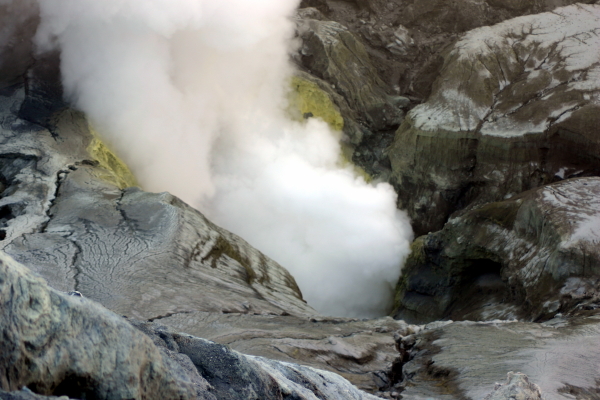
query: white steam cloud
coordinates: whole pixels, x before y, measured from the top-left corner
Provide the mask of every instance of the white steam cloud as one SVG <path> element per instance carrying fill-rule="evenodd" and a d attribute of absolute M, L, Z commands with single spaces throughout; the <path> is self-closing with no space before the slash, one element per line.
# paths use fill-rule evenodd
<path fill-rule="evenodd" d="M 389 311 L 392 295 L 412 234 L 407 218 L 395 208 L 395 194 L 389 184 L 368 185 L 349 168 L 339 168 L 339 133 L 331 132 L 324 122 L 312 119 L 305 123 L 295 122 L 286 117 L 288 83 L 292 70 L 289 60 L 294 27 L 290 19 L 299 1 L 293 0 L 41 0 L 40 5 L 42 22 L 36 38 L 41 51 L 60 47 L 64 88 L 72 101 L 85 112 L 132 169 L 146 190 L 170 191 L 206 213 L 213 221 L 236 233 L 287 268 L 296 279 L 308 302 L 324 314 L 344 316 L 377 316 Z"/>

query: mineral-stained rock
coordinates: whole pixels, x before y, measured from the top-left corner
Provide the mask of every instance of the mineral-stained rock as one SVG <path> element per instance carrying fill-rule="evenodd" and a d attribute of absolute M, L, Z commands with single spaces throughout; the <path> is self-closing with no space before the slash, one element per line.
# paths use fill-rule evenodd
<path fill-rule="evenodd" d="M 411 360 L 402 366 L 403 399 L 433 398 L 441 400 L 470 399 L 484 399 L 494 388 L 497 383 L 506 381 L 507 374 L 512 371 L 519 371 L 528 376 L 529 386 L 520 374 L 514 374 L 508 383 L 494 392 L 492 399 L 500 398 L 523 399 L 528 397 L 502 397 L 505 393 L 517 389 L 522 396 L 528 392 L 536 400 L 536 392 L 546 400 L 563 400 L 567 398 L 594 399 L 600 389 L 597 372 L 600 367 L 600 327 L 598 315 L 569 319 L 557 318 L 542 324 L 534 323 L 498 321 L 484 323 L 456 322 L 440 326 L 426 326 L 416 335 L 416 342 L 410 351 Z"/>
<path fill-rule="evenodd" d="M 114 164 L 94 160 L 93 143 L 97 142 L 83 115 L 57 104 L 51 118 L 22 120 L 19 116 L 24 104 L 34 110 L 36 102 L 46 100 L 29 94 L 21 85 L 15 85 L 0 94 L 0 174 L 5 187 L 0 200 L 1 248 L 46 278 L 56 288 L 65 291 L 76 290 L 122 314 L 149 319 L 180 312 L 203 311 L 313 315 L 317 313 L 303 301 L 295 281 L 287 271 L 236 236 L 210 223 L 203 215 L 169 194 L 150 194 L 135 188 L 122 189 L 116 184 L 127 182 L 121 170 L 109 168 Z M 41 124 L 52 122 L 52 132 Z"/>
<path fill-rule="evenodd" d="M 470 205 L 499 200 L 528 189 L 566 177 L 600 174 L 600 144 L 597 133 L 600 122 L 600 56 L 597 49 L 600 44 L 600 6 L 580 4 L 537 15 L 516 18 L 491 27 L 479 28 L 469 32 L 446 54 L 442 71 L 427 102 L 413 109 L 397 132 L 395 141 L 389 152 L 393 172 L 391 178 L 399 194 L 399 206 L 409 212 L 416 232 L 421 234 L 440 229 L 449 215 Z"/>
<path fill-rule="evenodd" d="M 396 316 L 410 321 L 429 321 L 440 318 L 480 320 L 522 318 L 534 320 L 550 318 L 559 312 L 572 312 L 576 309 L 594 309 L 600 306 L 599 288 L 600 264 L 600 200 L 600 178 L 574 178 L 529 191 L 505 201 L 484 205 L 449 221 L 441 231 L 420 237 L 413 243 L 413 251 L 408 261 L 398 287 Z"/>
<path fill-rule="evenodd" d="M 386 86 L 379 77 L 362 43 L 345 27 L 337 22 L 298 18 L 298 32 L 302 40 L 302 46 L 299 52 L 301 63 L 312 74 L 330 83 L 337 92 L 342 95 L 358 116 L 358 121 L 372 130 L 380 130 L 399 125 L 404 115 L 400 108 L 401 102 L 386 93 Z M 350 138 L 354 142 L 360 142 L 363 138 Z"/>

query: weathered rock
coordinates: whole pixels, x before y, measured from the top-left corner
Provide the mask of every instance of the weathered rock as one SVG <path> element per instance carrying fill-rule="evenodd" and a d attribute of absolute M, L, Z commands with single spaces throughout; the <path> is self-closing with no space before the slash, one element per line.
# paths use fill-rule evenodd
<path fill-rule="evenodd" d="M 17 116 L 24 104 L 36 104 L 38 97 L 29 97 L 21 86 L 15 86 L 1 96 L 0 166 L 5 189 L 0 200 L 3 240 L 0 244 L 5 251 L 46 278 L 52 286 L 63 291 L 77 290 L 119 313 L 144 319 L 151 319 L 178 312 L 205 311 L 315 315 L 315 311 L 304 302 L 295 281 L 287 271 L 234 235 L 210 223 L 200 213 L 168 194 L 149 194 L 134 188 L 125 189 L 116 186 L 130 181 L 104 151 L 98 151 L 97 139 L 92 133 L 84 116 L 69 109 L 55 108 L 51 118 L 36 122 L 52 121 L 53 133 L 41 125 L 22 120 Z"/>
<path fill-rule="evenodd" d="M 440 326 L 426 326 L 416 337 L 416 343 L 411 350 L 411 360 L 402 366 L 402 395 L 404 399 L 433 398 L 442 400 L 469 399 L 485 399 L 497 382 L 505 382 L 509 371 L 519 371 L 528 376 L 529 385 L 516 373 L 509 383 L 493 394 L 501 396 L 517 388 L 522 396 L 528 392 L 535 397 L 536 393 L 541 393 L 546 400 L 562 400 L 566 398 L 593 399 L 600 389 L 597 378 L 597 372 L 600 367 L 600 326 L 597 315 L 567 320 L 559 318 L 542 324 L 518 322 L 490 322 L 486 323 L 456 322 Z M 503 398 L 527 398 L 523 397 L 498 397 Z"/>
<path fill-rule="evenodd" d="M 136 398 L 191 399 L 197 398 L 194 386 L 186 373 L 176 364 L 158 350 L 149 339 L 142 335 L 121 318 L 84 298 L 64 295 L 48 287 L 44 281 L 0 252 L 0 327 L 2 339 L 2 349 L 0 353 L 0 389 L 13 391 L 25 386 L 37 393 L 45 395 L 66 395 L 77 398 L 113 399 Z"/>
<path fill-rule="evenodd" d="M 246 356 L 226 346 L 185 334 L 181 334 L 164 326 L 154 323 L 144 323 L 132 321 L 135 326 L 151 337 L 156 345 L 176 354 L 182 355 L 190 360 L 204 379 L 211 385 L 210 392 L 216 399 L 239 400 L 253 399 L 270 400 L 289 399 L 310 400 L 322 399 L 374 400 L 374 397 L 358 390 L 347 381 L 336 374 L 299 365 L 279 362 L 260 357 Z"/>
<path fill-rule="evenodd" d="M 576 3 L 597 3 L 593 0 L 576 1 L 571 0 L 506 1 L 502 0 L 459 0 L 450 2 L 442 0 L 348 0 L 344 1 L 328 0 L 302 0 L 300 7 L 311 7 L 317 9 L 321 15 L 317 19 L 337 22 L 345 26 L 358 38 L 362 41 L 381 79 L 391 88 L 395 88 L 400 93 L 411 95 L 419 99 L 427 98 L 442 66 L 441 54 L 446 47 L 454 43 L 460 34 L 478 27 L 495 24 L 514 17 L 550 11 L 556 8 Z"/>
<path fill-rule="evenodd" d="M 362 43 L 345 27 L 337 22 L 297 18 L 298 30 L 303 45 L 299 51 L 300 62 L 312 74 L 328 82 L 346 101 L 357 116 L 357 122 L 361 123 L 371 130 L 381 130 L 399 125 L 404 115 L 399 106 L 403 105 L 401 101 L 386 93 L 386 86 L 379 77 Z M 350 137 L 353 144 L 362 142 L 362 137 Z"/>
<path fill-rule="evenodd" d="M 511 399 L 534 400 L 542 400 L 542 395 L 538 386 L 530 382 L 526 374 L 510 372 L 507 375 L 507 382 L 504 384 L 497 384 L 493 392 L 484 398 L 484 400 L 506 400 Z"/>
<path fill-rule="evenodd" d="M 365 321 L 340 318 L 299 318 L 292 316 L 223 314 L 194 312 L 190 314 L 180 314 L 160 319 L 159 322 L 179 330 L 223 344 L 243 353 L 291 363 L 296 363 L 337 373 L 347 379 L 359 388 L 372 393 L 388 387 L 390 383 L 389 373 L 399 357 L 393 337 L 394 332 L 407 327 L 404 322 L 386 318 Z"/>
<path fill-rule="evenodd" d="M 599 288 L 600 278 L 600 253 L 597 244 L 600 240 L 600 178 L 575 178 L 532 190 L 502 202 L 488 204 L 468 212 L 460 217 L 451 219 L 441 231 L 418 238 L 413 245 L 413 251 L 408 261 L 398 287 L 396 317 L 412 321 L 430 321 L 441 318 L 480 320 L 522 318 L 533 320 L 550 318 L 559 312 L 572 312 L 579 309 L 594 309 L 600 306 Z"/>
<path fill-rule="evenodd" d="M 38 397 L 25 390 L 13 392 L 24 386 L 41 395 L 66 395 L 75 398 L 114 399 L 203 399 L 209 400 L 254 399 L 274 400 L 287 399 L 343 399 L 368 400 L 374 397 L 358 390 L 349 382 L 336 374 L 307 367 L 244 355 L 219 344 L 175 331 L 156 324 L 131 321 L 134 327 L 124 319 L 83 297 L 66 295 L 48 287 L 43 279 L 35 275 L 0 251 L 0 327 L 3 343 L 0 353 L 0 389 L 14 393 L 0 394 L 0 398 L 15 399 L 34 399 Z"/>
<path fill-rule="evenodd" d="M 600 22 L 600 5 L 574 5 L 538 15 L 517 18 L 491 27 L 479 28 L 468 33 L 446 54 L 443 70 L 428 101 L 412 110 L 397 132 L 395 141 L 389 152 L 393 171 L 391 179 L 399 194 L 399 207 L 407 210 L 412 219 L 415 231 L 420 234 L 440 229 L 449 215 L 470 205 L 496 201 L 555 180 L 576 176 L 597 175 L 600 171 L 599 146 L 597 128 L 600 124 L 599 81 L 600 66 L 598 26 Z"/>

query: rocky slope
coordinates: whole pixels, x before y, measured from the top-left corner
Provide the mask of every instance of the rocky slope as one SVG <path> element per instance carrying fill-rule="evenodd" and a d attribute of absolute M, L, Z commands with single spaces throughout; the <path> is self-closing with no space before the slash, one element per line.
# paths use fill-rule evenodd
<path fill-rule="evenodd" d="M 345 129 L 351 144 L 349 154 L 356 163 L 375 176 L 388 179 L 390 164 L 385 150 L 392 143 L 397 125 L 401 120 L 397 109 L 394 113 L 393 105 L 405 109 L 427 100 L 444 64 L 444 54 L 465 32 L 479 27 L 492 25 L 518 16 L 551 11 L 558 7 L 577 3 L 573 0 L 544 0 L 530 1 L 462 0 L 455 1 L 433 0 L 420 1 L 408 0 L 302 0 L 300 14 L 305 21 L 303 25 L 313 26 L 313 31 L 300 30 L 299 35 L 304 39 L 298 60 L 299 65 L 331 85 L 331 89 L 351 105 L 356 101 L 356 91 L 351 93 L 337 86 L 337 81 L 356 74 L 358 64 L 362 68 L 360 84 L 391 96 L 391 101 L 384 102 L 385 106 L 374 121 L 367 118 L 355 120 L 364 110 L 353 108 L 351 113 L 342 113 L 352 127 L 356 121 L 360 127 L 360 135 L 353 129 Z M 343 32 L 344 41 L 330 40 L 328 46 L 335 48 L 346 42 L 359 42 L 359 52 L 354 52 L 354 59 L 359 56 L 358 62 L 350 62 L 341 56 L 349 52 L 324 52 L 321 40 L 323 29 L 318 27 L 331 25 L 337 28 L 328 30 L 328 34 Z M 332 64 L 339 65 L 339 74 L 335 77 L 323 72 L 323 66 Z M 598 1 L 587 0 L 576 2 L 592 4 Z M 389 115 L 399 115 L 395 119 Z"/>
<path fill-rule="evenodd" d="M 395 183 L 399 196 L 399 205 L 413 218 L 415 231 L 420 234 L 440 229 L 450 214 L 472 205 L 501 200 L 528 189 L 568 177 L 597 175 L 599 171 L 597 128 L 599 124 L 599 85 L 598 74 L 600 63 L 597 50 L 599 43 L 600 5 L 573 5 L 542 14 L 517 18 L 494 26 L 476 29 L 466 34 L 444 56 L 444 65 L 427 101 L 413 109 L 397 132 L 389 153 L 393 171 L 391 180 Z"/>
<path fill-rule="evenodd" d="M 225 343 L 246 352 L 291 362 L 300 362 L 342 374 L 364 389 L 375 391 L 388 385 L 387 373 L 397 356 L 392 334 L 402 323 L 388 319 L 375 326 L 351 320 L 323 320 L 319 329 L 307 319 L 319 314 L 304 302 L 293 278 L 286 270 L 250 246 L 242 239 L 214 225 L 198 212 L 167 193 L 158 194 L 146 193 L 134 187 L 123 188 L 133 183 L 126 169 L 97 138 L 83 115 L 66 107 L 60 98 L 46 90 L 54 75 L 41 82 L 37 66 L 28 72 L 27 85 L 17 84 L 4 88 L 0 96 L 2 104 L 0 156 L 4 189 L 1 201 L 3 239 L 0 243 L 3 250 L 45 278 L 52 287 L 66 292 L 76 290 L 120 314 L 144 320 L 159 321 Z M 310 336 L 288 329 L 287 347 L 305 346 L 306 351 L 279 352 L 283 345 L 265 330 L 232 343 L 228 334 L 212 336 L 200 328 L 207 320 L 223 318 L 223 325 L 229 315 L 239 322 L 240 329 L 251 332 L 251 326 L 259 326 L 258 319 L 276 315 L 275 331 L 293 326 L 309 325 Z M 251 344 L 262 335 L 266 338 L 260 352 Z M 355 333 L 357 337 L 341 346 L 336 342 Z M 313 359 L 318 352 L 330 354 L 326 359 Z M 247 319 L 239 318 L 243 315 L 253 316 Z"/>
<path fill-rule="evenodd" d="M 390 318 L 367 320 L 323 318 L 304 302 L 292 276 L 285 269 L 171 195 L 146 193 L 136 188 L 134 178 L 97 136 L 84 117 L 62 100 L 57 53 L 33 57 L 31 40 L 38 23 L 33 0 L 0 3 L 0 23 L 19 15 L 19 24 L 0 24 L 0 39 L 9 42 L 0 52 L 0 248 L 62 291 L 79 290 L 85 298 L 64 296 L 0 253 L 0 327 L 6 340 L 0 348 L 0 399 L 32 399 L 60 395 L 82 398 L 160 398 L 373 399 L 347 382 L 385 398 L 507 398 L 594 398 L 598 392 L 598 284 L 599 184 L 598 176 L 598 1 L 557 9 L 574 1 L 425 0 L 304 0 L 296 17 L 300 47 L 294 59 L 301 69 L 292 81 L 301 118 L 319 117 L 346 134 L 346 155 L 375 177 L 393 182 L 418 234 L 440 230 L 418 238 L 399 286 L 396 317 L 420 323 L 441 319 L 488 321 L 437 322 L 421 327 Z"/>
<path fill-rule="evenodd" d="M 598 395 L 597 371 L 600 367 L 598 315 L 567 320 L 559 317 L 542 324 L 535 323 L 496 321 L 481 323 L 470 322 L 436 323 L 426 326 L 415 335 L 408 336 L 403 339 L 403 346 L 407 349 L 409 361 L 403 365 L 402 397 L 406 399 L 432 398 L 441 400 L 460 399 L 476 399 L 493 398 L 532 399 L 541 398 L 549 400 L 580 399 L 595 399 Z M 505 388 L 499 387 L 498 383 L 507 381 L 507 374 L 509 378 Z M 509 374 L 517 371 L 527 375 L 528 379 L 519 374 Z M 496 391 L 490 392 L 496 385 Z"/>
<path fill-rule="evenodd" d="M 343 398 L 361 400 L 376 398 L 360 391 L 338 375 L 306 367 L 243 355 L 224 346 L 203 339 L 177 333 L 159 325 L 133 321 L 132 324 L 94 302 L 79 296 L 68 296 L 48 287 L 45 281 L 0 252 L 0 328 L 3 340 L 0 356 L 0 388 L 10 392 L 25 387 L 40 395 L 64 395 L 72 398 L 125 399 L 133 398 L 180 399 L 326 399 Z"/>

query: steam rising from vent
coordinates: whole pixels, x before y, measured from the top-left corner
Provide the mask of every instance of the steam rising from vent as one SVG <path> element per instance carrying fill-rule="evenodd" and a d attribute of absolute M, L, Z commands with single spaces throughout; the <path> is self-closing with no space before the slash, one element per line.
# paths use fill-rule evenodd
<path fill-rule="evenodd" d="M 302 123 L 291 121 L 286 114 L 289 79 L 293 71 L 289 63 L 294 27 L 290 19 L 298 0 L 44 0 L 40 3 L 42 23 L 36 38 L 40 51 L 60 48 L 64 89 L 74 104 L 87 113 L 95 125 L 130 166 L 146 190 L 170 191 L 206 213 L 213 221 L 238 234 L 287 268 L 294 275 L 308 302 L 323 314 L 351 316 L 376 316 L 389 311 L 394 287 L 412 234 L 405 216 L 395 209 L 395 193 L 388 184 L 369 185 L 349 168 L 340 167 L 339 133 L 332 132 L 324 122 L 312 119 Z"/>

